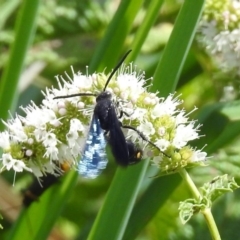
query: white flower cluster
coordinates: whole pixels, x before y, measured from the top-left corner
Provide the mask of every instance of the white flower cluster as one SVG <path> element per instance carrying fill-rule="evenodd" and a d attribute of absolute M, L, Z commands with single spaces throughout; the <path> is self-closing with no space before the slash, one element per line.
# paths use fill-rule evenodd
<path fill-rule="evenodd" d="M 218 64 L 220 69 L 227 71 L 234 71 L 235 74 L 240 75 L 239 59 L 240 53 L 240 2 L 237 0 L 207 0 L 206 3 L 199 29 L 200 37 L 198 37 L 198 41 L 205 47 L 210 54 L 214 56 Z"/>
<path fill-rule="evenodd" d="M 84 75 L 73 72 L 73 80 L 67 75 L 69 81 L 65 81 L 62 77 L 57 77 L 59 89 L 47 89 L 41 106 L 37 107 L 34 103 L 23 109 L 26 113 L 26 117 L 17 116 L 6 123 L 7 131 L 0 133 L 0 146 L 3 150 L 3 154 L 0 160 L 2 165 L 2 169 L 10 170 L 11 168 L 16 172 L 25 170 L 33 172 L 38 178 L 45 173 L 49 173 L 56 174 L 61 173 L 61 165 L 67 162 L 72 165 L 78 162 L 79 156 L 83 148 L 91 117 L 95 103 L 95 97 L 84 96 L 59 99 L 53 99 L 54 97 L 79 93 L 93 93 L 97 94 L 101 92 L 107 80 L 107 76 L 103 74 Z M 121 120 L 124 125 L 132 126 L 142 132 L 147 139 L 157 146 L 157 148 L 145 141 L 133 130 L 124 131 L 126 137 L 131 139 L 134 143 L 139 145 L 144 151 L 145 156 L 151 156 L 155 164 L 164 172 L 178 169 L 185 166 L 198 163 L 206 159 L 206 153 L 199 150 L 192 149 L 188 144 L 188 142 L 199 137 L 197 132 L 199 126 L 195 127 L 195 121 L 189 121 L 185 111 L 177 108 L 181 103 L 179 99 L 170 94 L 166 99 L 157 97 L 157 94 L 148 92 L 145 86 L 146 80 L 143 73 L 137 73 L 131 64 L 129 67 L 122 66 L 110 82 L 107 88 L 113 94 L 113 101 L 116 101 L 118 107 L 125 113 Z"/>

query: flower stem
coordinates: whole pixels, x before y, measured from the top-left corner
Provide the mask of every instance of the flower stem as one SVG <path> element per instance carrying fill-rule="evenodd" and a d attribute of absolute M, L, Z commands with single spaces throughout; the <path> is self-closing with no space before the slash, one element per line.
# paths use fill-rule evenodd
<path fill-rule="evenodd" d="M 210 208 L 205 208 L 205 209 L 201 211 L 206 221 L 211 235 L 213 240 L 221 240 L 221 238 L 217 227 L 212 214 Z M 181 169 L 179 172 L 184 181 L 186 182 L 189 188 L 194 196 L 197 200 L 200 200 L 202 197 L 196 186 L 188 173 L 185 169 Z"/>
<path fill-rule="evenodd" d="M 202 211 L 202 215 L 203 214 L 206 221 L 212 237 L 212 239 L 217 240 L 221 240 L 221 238 L 217 227 L 212 214 L 210 208 L 206 208 Z"/>

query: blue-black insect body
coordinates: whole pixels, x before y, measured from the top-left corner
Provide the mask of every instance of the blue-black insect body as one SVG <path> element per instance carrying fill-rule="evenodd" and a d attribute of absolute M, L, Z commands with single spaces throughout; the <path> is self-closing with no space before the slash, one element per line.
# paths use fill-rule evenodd
<path fill-rule="evenodd" d="M 142 158 L 143 153 L 141 148 L 134 144 L 132 141 L 128 140 L 126 142 L 128 147 L 129 157 L 129 164 L 135 164 L 139 162 Z"/>
<path fill-rule="evenodd" d="M 137 163 L 141 160 L 142 156 L 142 150 L 134 145 L 131 141 L 126 139 L 122 131 L 122 127 L 136 131 L 141 138 L 151 144 L 157 148 L 157 146 L 148 140 L 146 138 L 143 134 L 136 129 L 130 126 L 125 126 L 120 122 L 116 112 L 117 108 L 117 104 L 112 99 L 112 94 L 108 91 L 106 89 L 112 77 L 118 69 L 125 59 L 130 52 L 128 51 L 114 69 L 108 78 L 104 88 L 102 92 L 98 95 L 93 93 L 81 93 L 64 96 L 58 96 L 53 99 L 66 98 L 78 96 L 96 96 L 96 105 L 94 109 L 94 112 L 88 135 L 83 153 L 82 158 L 79 164 L 79 172 L 84 176 L 92 178 L 96 177 L 102 170 L 106 166 L 107 160 L 105 149 L 106 143 L 105 141 L 106 139 L 111 149 L 117 163 L 122 166 L 126 166 Z M 120 109 L 120 117 L 124 114 Z"/>
<path fill-rule="evenodd" d="M 129 156 L 129 155 L 125 137 L 121 129 L 120 123 L 118 119 L 114 102 L 112 100 L 112 95 L 111 93 L 107 91 L 102 91 L 96 98 L 96 105 L 94 111 L 94 116 L 96 116 L 99 120 L 99 121 L 101 128 L 106 132 L 104 133 L 109 144 L 113 154 L 118 164 L 123 165 L 129 165 L 127 164 Z"/>

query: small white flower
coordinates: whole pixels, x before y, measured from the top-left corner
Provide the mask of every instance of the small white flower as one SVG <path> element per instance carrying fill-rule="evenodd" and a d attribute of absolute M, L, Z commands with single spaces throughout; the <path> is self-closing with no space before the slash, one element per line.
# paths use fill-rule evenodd
<path fill-rule="evenodd" d="M 76 145 L 77 140 L 79 137 L 79 132 L 82 132 L 84 129 L 84 127 L 81 122 L 77 119 L 71 119 L 70 123 L 70 127 L 69 131 L 66 136 L 68 141 L 69 146 L 72 148 Z"/>
<path fill-rule="evenodd" d="M 9 133 L 5 131 L 5 132 L 0 133 L 0 147 L 4 149 L 9 149 L 10 147 L 10 138 Z"/>
<path fill-rule="evenodd" d="M 24 133 L 24 129 L 21 121 L 17 116 L 14 120 L 13 118 L 10 124 L 8 123 L 2 122 L 8 127 L 11 137 L 12 137 L 14 141 L 25 141 L 27 140 L 27 136 L 25 132 Z"/>
<path fill-rule="evenodd" d="M 213 40 L 214 40 L 216 44 L 216 48 L 217 49 L 213 50 L 213 53 L 217 52 L 222 51 L 223 47 L 224 49 L 225 47 L 229 42 L 229 31 L 225 31 L 221 32 L 217 35 L 215 36 Z"/>
<path fill-rule="evenodd" d="M 163 104 L 161 103 L 162 104 L 157 104 L 154 108 L 151 113 L 151 117 L 154 119 L 158 118 L 164 115 L 165 113 L 163 110 Z"/>
<path fill-rule="evenodd" d="M 224 72 L 231 72 L 232 75 L 236 74 L 240 76 L 240 68 L 238 63 L 240 55 L 240 44 L 239 31 L 240 21 L 239 2 L 235 0 L 231 1 L 225 1 L 224 3 L 218 4 L 217 1 L 212 1 L 208 0 L 206 3 L 200 23 L 199 30 L 199 35 L 198 40 L 201 45 L 206 48 L 207 51 L 211 56 L 219 69 Z"/>
<path fill-rule="evenodd" d="M 59 161 L 62 162 L 67 160 L 72 163 L 76 162 L 75 161 L 75 160 L 71 152 L 70 150 L 69 152 L 69 146 L 64 144 L 60 144 L 58 150 L 59 150 L 58 155 Z M 85 144 L 83 143 L 83 141 L 81 145 Z"/>
<path fill-rule="evenodd" d="M 155 130 L 152 123 L 150 122 L 142 122 L 138 127 L 138 129 L 141 133 L 142 131 L 147 138 L 149 136 L 155 134 Z"/>
<path fill-rule="evenodd" d="M 46 125 L 46 120 L 44 119 L 44 115 L 41 109 L 36 106 L 36 105 L 32 103 L 32 107 L 31 105 L 26 108 L 22 108 L 25 112 L 27 114 L 25 118 L 22 118 L 22 119 L 27 125 L 31 125 L 38 128 L 46 128 L 45 123 Z"/>
<path fill-rule="evenodd" d="M 131 118 L 129 119 L 135 120 L 133 119 L 138 119 L 139 121 L 143 121 L 147 112 L 147 110 L 143 108 L 139 108 L 141 107 L 138 108 L 133 110 L 133 109 L 124 108 L 124 111 L 128 113 L 129 114 L 129 118 L 128 117 L 124 116 L 124 118 L 128 119 Z"/>
<path fill-rule="evenodd" d="M 155 106 L 151 113 L 152 114 L 152 118 L 155 119 L 161 117 L 165 115 L 171 115 L 175 114 L 177 110 L 176 107 L 181 103 L 177 98 L 173 98 L 173 95 L 169 95 L 164 101 L 160 103 Z"/>
<path fill-rule="evenodd" d="M 156 146 L 158 146 L 161 151 L 166 151 L 168 147 L 170 144 L 170 142 L 164 139 L 160 139 L 155 142 Z"/>
<path fill-rule="evenodd" d="M 3 166 L 2 169 L 5 167 L 7 170 L 10 170 L 13 166 L 15 160 L 13 159 L 10 153 L 5 153 L 1 156 L 3 157 L 1 158 Z"/>
<path fill-rule="evenodd" d="M 143 92 L 142 82 L 140 81 L 139 81 L 138 77 L 134 74 L 128 74 L 124 73 L 126 74 L 120 74 L 118 75 L 116 80 L 118 84 L 120 92 L 121 91 L 123 91 L 127 89 L 132 89 L 136 90 L 136 94 L 139 94 Z"/>
<path fill-rule="evenodd" d="M 84 131 L 84 127 L 80 121 L 79 119 L 72 119 L 70 122 L 70 131 L 77 131 L 81 132 Z"/>
<path fill-rule="evenodd" d="M 177 125 L 182 124 L 183 124 L 187 123 L 188 119 L 185 115 L 184 117 L 185 113 L 185 111 L 181 110 L 183 111 L 181 111 L 177 114 L 176 119 L 175 121 Z"/>
<path fill-rule="evenodd" d="M 34 133 L 34 135 L 36 139 L 36 141 L 40 142 L 41 141 L 44 139 L 47 133 L 47 130 L 46 132 L 45 127 L 41 128 L 36 128 L 33 133 Z"/>
<path fill-rule="evenodd" d="M 32 169 L 31 169 L 27 167 L 26 166 L 22 161 L 18 160 L 14 160 L 13 165 L 12 167 L 15 172 L 22 172 L 24 170 L 28 170 L 26 171 L 32 172 Z"/>
<path fill-rule="evenodd" d="M 46 153 L 45 151 L 44 157 L 49 158 L 51 162 L 54 160 L 58 160 L 58 148 L 54 146 L 48 146 L 50 147 L 46 147 Z"/>
<path fill-rule="evenodd" d="M 56 176 L 59 176 L 59 174 L 56 174 L 56 164 L 54 164 L 50 161 L 46 163 L 42 166 L 45 171 L 46 172 L 50 173 Z"/>
<path fill-rule="evenodd" d="M 126 73 L 122 73 L 120 72 L 116 79 L 118 86 L 118 88 L 124 100 L 128 98 L 133 99 L 133 100 L 138 98 L 140 94 L 142 94 L 144 90 L 142 81 L 139 81 L 139 77 L 136 74 L 136 72 L 130 72 L 133 74 Z M 132 66 L 131 67 L 132 69 Z"/>
<path fill-rule="evenodd" d="M 92 87 L 94 75 L 93 74 L 93 79 L 91 76 L 87 76 L 83 75 L 80 73 L 78 74 L 74 73 L 73 82 L 76 88 L 78 88 L 82 90 L 88 90 Z M 67 93 L 70 94 L 72 93 Z"/>
<path fill-rule="evenodd" d="M 198 135 L 195 128 L 194 127 L 194 123 L 192 122 L 187 125 L 186 126 L 182 124 L 179 125 L 176 130 L 175 136 L 173 141 L 173 145 L 177 148 L 179 149 L 183 147 L 190 141 L 198 138 Z"/>
<path fill-rule="evenodd" d="M 10 170 L 12 167 L 15 172 L 22 172 L 23 170 L 24 169 L 30 172 L 32 172 L 32 170 L 30 168 L 26 167 L 26 166 L 22 161 L 18 160 L 12 158 L 11 154 L 7 153 L 4 153 L 2 156 L 2 163 L 3 165 L 2 170 L 4 167 L 8 170 Z"/>
<path fill-rule="evenodd" d="M 75 146 L 77 138 L 79 137 L 77 132 L 72 132 L 68 131 L 70 132 L 66 134 L 68 135 L 66 135 L 69 147 L 72 148 Z"/>
<path fill-rule="evenodd" d="M 208 22 L 204 20 L 202 20 L 200 25 L 201 29 L 200 30 L 198 30 L 202 32 L 203 40 L 204 42 L 208 43 L 212 41 L 215 36 L 216 36 L 218 31 L 216 26 L 216 22 L 215 20 L 211 20 L 213 21 Z"/>
<path fill-rule="evenodd" d="M 240 2 L 238 1 L 232 1 L 232 5 L 234 9 L 239 10 L 240 8 Z"/>
<path fill-rule="evenodd" d="M 45 132 L 45 134 L 43 138 L 42 139 L 43 145 L 46 147 L 55 147 L 57 145 L 57 141 L 58 142 L 55 134 L 50 132 Z"/>
<path fill-rule="evenodd" d="M 193 162 L 197 162 L 206 160 L 207 154 L 206 152 L 202 152 L 199 150 L 196 151 L 195 150 L 192 156 L 192 160 Z"/>
<path fill-rule="evenodd" d="M 80 144 L 77 140 L 74 145 L 71 147 L 71 151 L 74 158 L 76 158 L 80 155 L 81 151 L 82 147 L 83 149 L 83 144 Z"/>

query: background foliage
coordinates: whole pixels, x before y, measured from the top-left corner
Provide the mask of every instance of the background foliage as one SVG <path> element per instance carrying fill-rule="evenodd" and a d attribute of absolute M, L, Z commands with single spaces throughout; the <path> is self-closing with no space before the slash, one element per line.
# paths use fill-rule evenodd
<path fill-rule="evenodd" d="M 90 73 L 104 70 L 109 72 L 127 49 L 134 49 L 128 60 L 134 62 L 138 68 L 144 70 L 148 78 L 155 76 L 153 90 L 158 89 L 163 96 L 176 90 L 184 101 L 183 106 L 190 111 L 195 105 L 200 109 L 190 116 L 196 118 L 203 124 L 201 135 L 207 136 L 192 144 L 199 147 L 204 147 L 210 156 L 208 167 L 192 169 L 191 173 L 198 187 L 218 174 L 226 173 L 235 177 L 238 184 L 240 179 L 239 168 L 239 100 L 219 103 L 225 83 L 223 74 L 217 71 L 210 58 L 193 38 L 196 29 L 195 25 L 201 12 L 203 1 L 194 1 L 195 10 L 187 11 L 192 7 L 191 0 L 185 2 L 183 8 L 180 1 L 169 0 L 163 1 L 92 1 L 63 0 L 31 1 L 8 0 L 0 2 L 0 72 L 1 76 L 0 99 L 0 114 L 3 119 L 7 118 L 9 109 L 13 113 L 24 114 L 17 106 L 25 106 L 32 100 L 37 104 L 41 103 L 42 97 L 41 90 L 56 85 L 54 76 L 66 72 L 70 75 L 70 64 L 77 71 L 85 72 L 88 64 Z M 16 175 L 15 187 L 11 186 L 13 179 L 13 172 L 2 172 L 0 184 L 0 204 L 4 218 L 2 222 L 4 229 L 0 231 L 0 239 L 20 239 L 23 234 L 31 239 L 45 239 L 49 235 L 49 239 L 87 239 L 91 229 L 90 239 L 197 239 L 211 239 L 202 215 L 195 216 L 188 224 L 183 226 L 178 219 L 178 202 L 190 197 L 190 193 L 177 174 L 159 178 L 151 178 L 157 174 L 152 166 L 147 167 L 147 162 L 126 170 L 118 170 L 115 177 L 116 165 L 114 161 L 110 161 L 104 173 L 95 180 L 85 180 L 72 172 L 65 176 L 26 211 L 22 212 L 18 222 L 14 225 L 21 203 L 21 189 L 26 188 L 31 181 L 31 176 L 25 173 Z M 220 198 L 214 206 L 213 213 L 223 239 L 238 239 L 240 234 L 238 230 L 240 218 L 239 190 Z M 106 222 L 100 216 L 92 229 L 93 223 L 105 199 L 112 210 L 108 215 L 106 207 L 101 210 L 101 216 L 106 215 Z M 128 209 L 123 219 L 117 214 L 123 209 Z M 236 81 L 235 77 L 228 77 L 228 81 Z M 109 225 L 109 220 L 118 230 Z M 172 36 L 168 42 L 173 27 Z M 39 222 L 44 224 L 35 225 Z"/>

